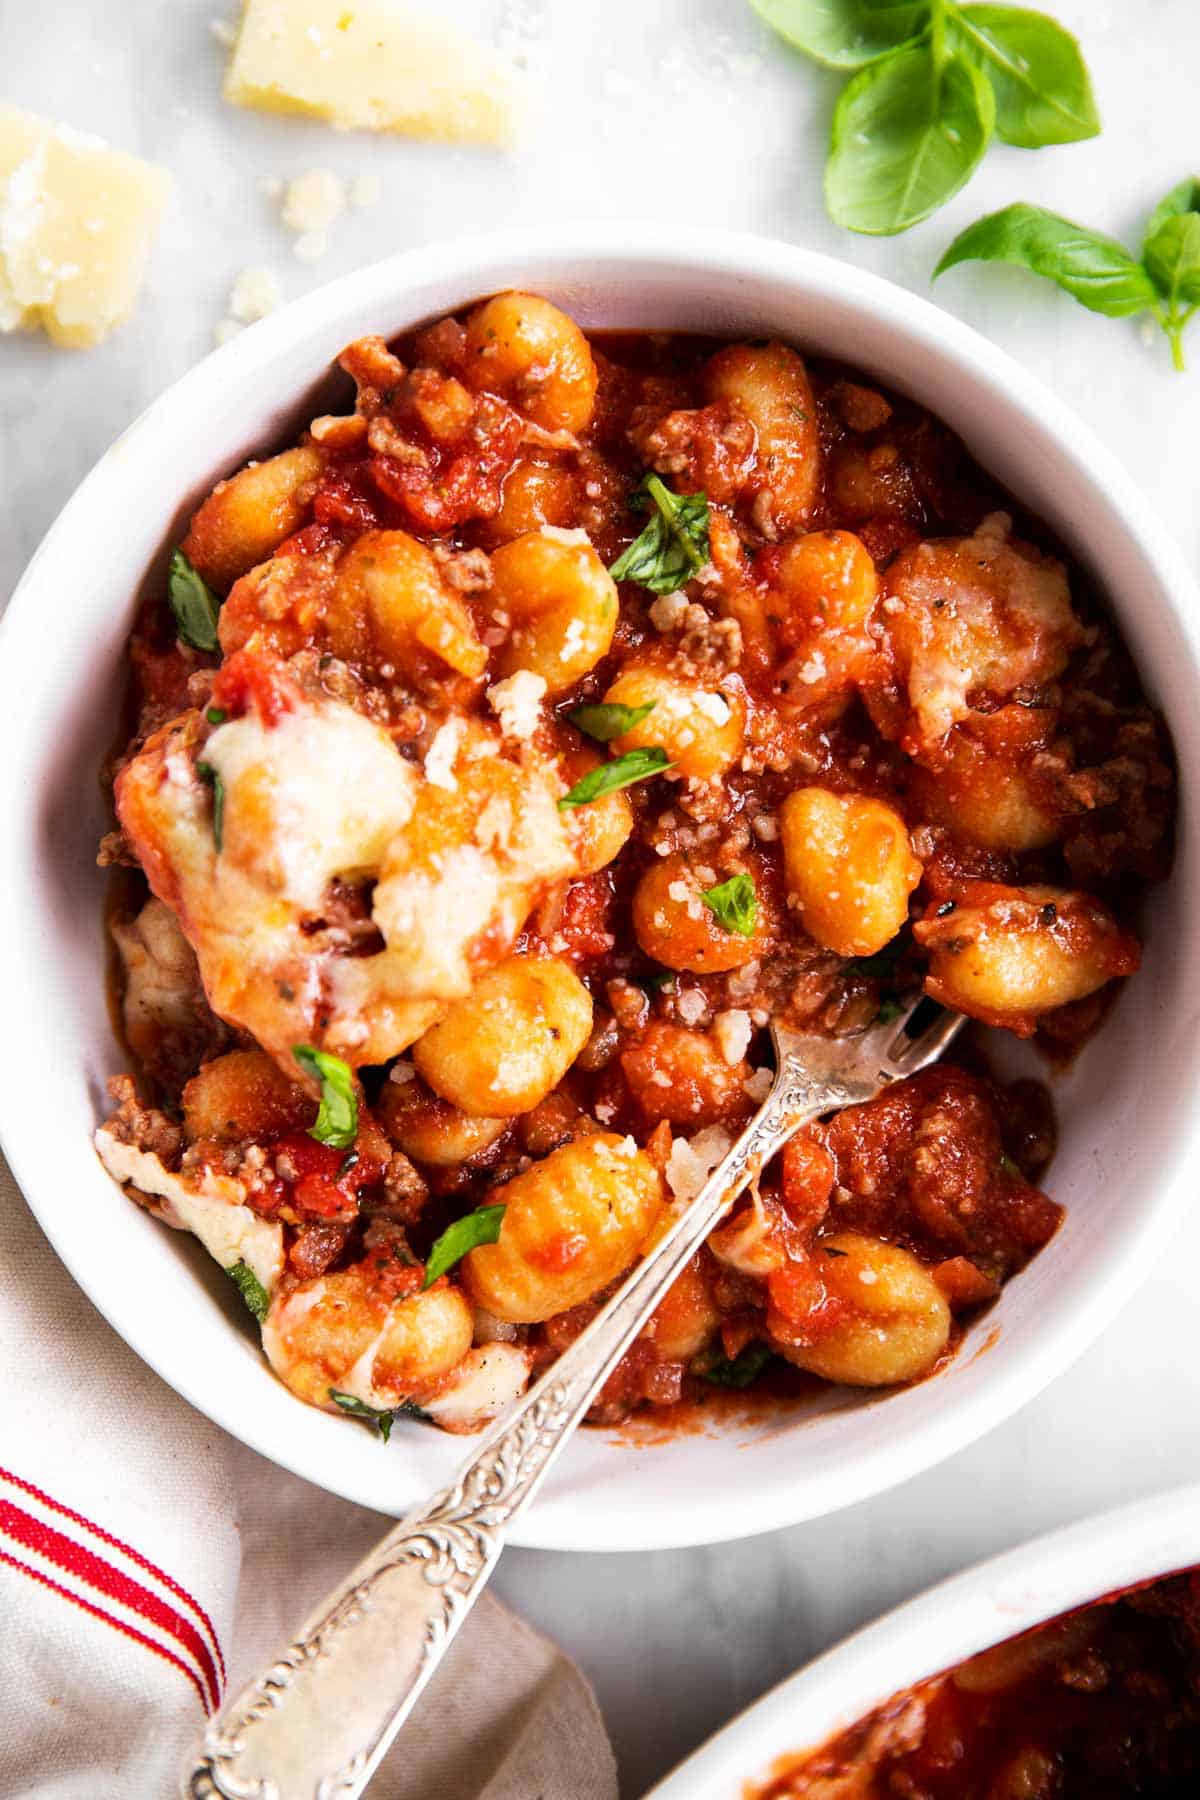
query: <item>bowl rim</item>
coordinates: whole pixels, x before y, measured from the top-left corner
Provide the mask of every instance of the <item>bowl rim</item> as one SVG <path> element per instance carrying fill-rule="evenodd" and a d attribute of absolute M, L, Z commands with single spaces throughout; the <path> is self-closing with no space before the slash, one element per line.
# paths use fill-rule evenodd
<path fill-rule="evenodd" d="M 205 358 L 165 390 L 104 453 L 53 522 L 19 582 L 0 626 L 0 767 L 18 741 L 20 669 L 38 648 L 37 596 L 46 571 L 105 507 L 108 491 L 128 488 L 128 470 L 166 428 L 204 413 L 204 395 L 219 385 L 271 383 L 273 365 L 366 305 L 383 311 L 411 288 L 449 280 L 468 300 L 512 283 L 514 265 L 537 270 L 529 285 L 651 274 L 700 280 L 714 272 L 758 284 L 774 282 L 873 319 L 1014 412 L 1036 417 L 1038 426 L 1104 498 L 1124 538 L 1154 570 L 1164 594 L 1162 610 L 1200 672 L 1200 611 L 1189 569 L 1128 474 L 1061 401 L 1003 351 L 928 301 L 874 274 L 813 251 L 752 234 L 618 221 L 559 229 L 519 228 L 408 250 L 348 274 L 288 306 Z M 639 1509 L 634 1469 L 630 1468 L 629 1504 L 590 1509 L 577 1521 L 570 1496 L 543 1495 L 509 1533 L 511 1543 L 550 1549 L 655 1550 L 742 1538 L 821 1515 L 889 1488 L 969 1445 L 1016 1411 L 1067 1367 L 1109 1322 L 1143 1278 L 1160 1243 L 1188 1203 L 1187 1160 L 1200 1143 L 1200 1108 L 1194 1108 L 1163 1155 L 1158 1191 L 1104 1252 L 1088 1291 L 1057 1307 L 1020 1356 L 992 1358 L 980 1391 L 947 1398 L 945 1407 L 891 1443 L 863 1443 L 841 1467 L 802 1482 L 748 1483 L 737 1507 L 721 1510 L 702 1492 L 682 1492 L 671 1507 Z M 403 1479 L 369 1485 L 347 1475 L 320 1436 L 267 1447 L 236 1393 L 208 1390 L 202 1371 L 183 1365 L 96 1276 L 72 1243 L 69 1215 L 42 1167 L 44 1145 L 24 1124 L 22 1064 L 0 1088 L 0 1145 L 31 1208 L 65 1266 L 122 1338 L 180 1395 L 241 1441 L 291 1471 L 361 1504 L 391 1511 L 409 1501 L 384 1494 Z M 0 967 L 30 953 L 30 945 L 0 929 Z M 12 830 L 11 807 L 0 814 L 0 859 Z M 295 391 L 277 397 L 281 407 L 295 404 Z"/>
<path fill-rule="evenodd" d="M 1200 1483 L 1188 1483 L 1056 1528 L 945 1578 L 869 1622 L 784 1679 L 726 1724 L 651 1789 L 644 1800 L 742 1800 L 748 1782 L 766 1780 L 777 1758 L 816 1749 L 897 1693 L 951 1668 L 968 1657 L 1078 1607 L 1200 1563 Z"/>

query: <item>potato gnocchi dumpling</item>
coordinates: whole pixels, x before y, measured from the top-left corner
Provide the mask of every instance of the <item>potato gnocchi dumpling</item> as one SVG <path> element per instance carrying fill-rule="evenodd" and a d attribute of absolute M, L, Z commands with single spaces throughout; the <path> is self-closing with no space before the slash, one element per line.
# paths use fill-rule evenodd
<path fill-rule="evenodd" d="M 114 1078 L 96 1149 L 113 1178 L 163 1223 L 193 1233 L 237 1285 L 279 1378 L 304 1402 L 389 1428 L 399 1412 L 456 1432 L 480 1429 L 555 1360 L 714 1172 L 772 1087 L 771 1024 L 846 1037 L 898 1016 L 920 993 L 1068 1056 L 1084 1043 L 1139 962 L 1139 896 L 1169 868 L 1175 784 L 1170 741 L 1097 594 L 1051 539 L 919 405 L 789 344 L 638 333 L 591 337 L 552 301 L 514 290 L 396 339 L 360 337 L 338 359 L 347 402 L 220 481 L 160 560 L 170 579 L 146 589 L 129 641 L 128 737 L 111 765 L 115 828 L 105 836 L 116 1005 L 133 1071 Z M 886 1388 L 935 1373 L 975 1316 L 1056 1232 L 1061 1211 L 1040 1187 L 1055 1144 L 1054 1108 L 1042 1083 L 991 1078 L 984 1043 L 807 1129 L 769 1162 L 676 1281 L 595 1399 L 595 1423 L 712 1395 L 797 1393 L 818 1380 Z"/>

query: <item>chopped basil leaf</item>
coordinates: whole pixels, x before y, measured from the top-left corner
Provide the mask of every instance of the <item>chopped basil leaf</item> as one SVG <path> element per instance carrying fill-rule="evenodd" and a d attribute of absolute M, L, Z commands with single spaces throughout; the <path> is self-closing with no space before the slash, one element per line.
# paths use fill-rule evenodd
<path fill-rule="evenodd" d="M 642 486 L 655 505 L 649 523 L 611 567 L 609 572 L 615 580 L 631 580 L 659 595 L 672 593 L 694 577 L 710 560 L 708 502 L 704 493 L 681 497 L 670 491 L 656 474 L 646 474 Z"/>
<path fill-rule="evenodd" d="M 222 778 L 218 770 L 210 763 L 199 760 L 196 765 L 197 775 L 212 789 L 213 799 L 213 834 L 216 848 L 219 853 L 223 846 L 223 830 L 225 791 Z"/>
<path fill-rule="evenodd" d="M 676 980 L 675 972 L 664 969 L 660 969 L 649 973 L 641 977 L 638 984 L 644 989 L 650 992 L 671 991 L 672 987 Z"/>
<path fill-rule="evenodd" d="M 758 907 L 756 892 L 752 876 L 742 871 L 723 883 L 704 891 L 701 896 L 704 903 L 716 917 L 725 930 L 746 937 L 753 936 Z"/>
<path fill-rule="evenodd" d="M 479 1208 L 457 1220 L 444 1231 L 434 1243 L 427 1261 L 423 1287 L 427 1289 L 443 1274 L 453 1267 L 473 1248 L 497 1242 L 506 1208 L 502 1203 Z"/>
<path fill-rule="evenodd" d="M 652 701 L 636 707 L 630 707 L 615 703 L 585 704 L 576 708 L 567 715 L 579 730 L 597 741 L 606 743 L 629 732 L 652 712 L 657 702 Z"/>
<path fill-rule="evenodd" d="M 244 1262 L 240 1261 L 227 1269 L 227 1273 L 238 1289 L 247 1307 L 260 1324 L 265 1320 L 270 1304 L 269 1294 L 249 1267 Z"/>
<path fill-rule="evenodd" d="M 760 1343 L 748 1344 L 732 1361 L 718 1352 L 713 1352 L 698 1370 L 704 1379 L 717 1386 L 739 1389 L 747 1388 L 773 1359 L 774 1353 L 767 1345 Z"/>
<path fill-rule="evenodd" d="M 217 629 L 220 606 L 219 598 L 202 578 L 181 550 L 177 548 L 171 559 L 168 576 L 168 596 L 176 622 L 179 639 L 188 646 L 206 652 L 215 652 L 219 647 Z"/>
<path fill-rule="evenodd" d="M 664 748 L 650 747 L 630 751 L 588 772 L 557 803 L 560 810 L 590 803 L 618 790 L 650 778 L 673 766 Z"/>
<path fill-rule="evenodd" d="M 379 1410 L 371 1407 L 356 1397 L 330 1388 L 330 1397 L 342 1410 L 353 1416 L 371 1423 L 385 1442 L 389 1440 L 395 1412 L 407 1409 L 407 1402 L 391 1410 Z"/>
<path fill-rule="evenodd" d="M 206 720 L 211 724 L 215 726 L 224 723 L 228 718 L 228 713 L 223 709 L 215 706 L 207 709 L 206 714 Z"/>
<path fill-rule="evenodd" d="M 351 1069 L 341 1058 L 310 1046 L 295 1046 L 293 1056 L 305 1072 L 320 1082 L 321 1096 L 318 1115 L 308 1134 L 316 1140 L 333 1148 L 348 1149 L 355 1143 L 358 1127 L 358 1106 Z"/>

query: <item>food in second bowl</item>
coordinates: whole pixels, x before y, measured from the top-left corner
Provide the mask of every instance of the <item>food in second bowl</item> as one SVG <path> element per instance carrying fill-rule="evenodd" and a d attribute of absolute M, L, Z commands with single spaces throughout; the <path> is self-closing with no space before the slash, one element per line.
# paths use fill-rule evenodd
<path fill-rule="evenodd" d="M 358 396 L 280 453 L 236 472 L 206 499 L 131 635 L 132 728 L 113 768 L 118 827 L 104 853 L 122 868 L 113 914 L 125 1034 L 135 1063 L 97 1140 L 106 1167 L 161 1218 L 199 1234 L 259 1315 L 272 1368 L 304 1401 L 385 1419 L 402 1406 L 463 1430 L 491 1415 L 578 1334 L 675 1205 L 694 1193 L 769 1087 L 768 1020 L 823 1033 L 861 1030 L 915 985 L 992 1026 L 1073 1046 L 1140 958 L 1132 914 L 1142 885 L 1164 872 L 1173 797 L 1167 739 L 1087 582 L 922 408 L 784 345 L 642 335 L 591 339 L 545 299 L 506 293 L 391 346 L 368 337 L 341 356 Z M 1004 1086 L 966 1058 L 925 1072 L 796 1139 L 710 1238 L 605 1387 L 596 1418 L 767 1377 L 884 1386 L 926 1375 L 953 1346 L 957 1317 L 990 1300 L 1055 1230 L 1059 1209 L 1037 1187 L 1055 1138 L 1047 1092 L 1032 1080 Z"/>
<path fill-rule="evenodd" d="M 820 1750 L 782 1761 L 766 1784 L 747 1787 L 745 1800 L 1130 1800 L 1134 1796 L 1165 1800 L 1200 1794 L 1200 1573 L 1192 1569 L 1081 1608 L 983 1652 L 946 1673 L 894 1697 Z"/>

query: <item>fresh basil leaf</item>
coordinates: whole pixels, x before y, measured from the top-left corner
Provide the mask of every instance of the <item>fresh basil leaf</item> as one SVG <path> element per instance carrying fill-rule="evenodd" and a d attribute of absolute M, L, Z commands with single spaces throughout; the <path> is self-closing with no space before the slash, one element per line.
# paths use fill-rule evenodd
<path fill-rule="evenodd" d="M 330 1388 L 329 1397 L 346 1413 L 371 1423 L 385 1443 L 389 1441 L 392 1426 L 396 1412 L 405 1408 L 382 1410 L 373 1408 L 356 1397 Z"/>
<path fill-rule="evenodd" d="M 651 778 L 673 766 L 665 751 L 658 746 L 629 751 L 585 774 L 557 803 L 560 810 L 590 803 L 618 790 Z"/>
<path fill-rule="evenodd" d="M 954 239 L 934 269 L 934 279 L 952 266 L 970 260 L 999 261 L 1022 266 L 1056 284 L 1090 310 L 1112 317 L 1128 316 L 1155 305 L 1158 293 L 1146 272 L 1117 241 L 1036 206 L 1018 203 L 975 221 Z"/>
<path fill-rule="evenodd" d="M 1033 148 L 1088 139 L 1098 134 L 1101 128 L 1088 70 L 1077 40 L 1061 25 L 1043 13 L 1006 5 L 979 4 L 952 8 L 949 12 L 949 40 L 987 75 L 994 91 L 996 106 L 995 130 L 1000 139 L 1016 147 Z"/>
<path fill-rule="evenodd" d="M 219 648 L 217 627 L 220 607 L 219 598 L 201 577 L 182 550 L 176 549 L 171 558 L 168 575 L 168 597 L 176 621 L 179 639 L 190 647 L 207 652 L 214 652 Z"/>
<path fill-rule="evenodd" d="M 481 1207 L 457 1220 L 440 1235 L 433 1245 L 427 1262 L 423 1286 L 426 1290 L 442 1275 L 452 1268 L 469 1252 L 479 1246 L 497 1242 L 506 1208 L 504 1203 Z"/>
<path fill-rule="evenodd" d="M 638 978 L 638 985 L 648 992 L 652 993 L 673 991 L 673 985 L 677 979 L 675 971 L 660 969 L 644 975 Z"/>
<path fill-rule="evenodd" d="M 1190 211 L 1166 219 L 1146 241 L 1143 251 L 1143 265 L 1173 314 L 1200 303 L 1200 212 Z"/>
<path fill-rule="evenodd" d="M 787 42 L 826 67 L 855 71 L 927 28 L 930 10 L 929 0 L 832 0 L 750 0 L 754 11 Z"/>
<path fill-rule="evenodd" d="M 722 883 L 702 892 L 701 897 L 704 903 L 716 917 L 725 930 L 746 937 L 753 936 L 758 907 L 756 891 L 752 876 L 744 871 Z"/>
<path fill-rule="evenodd" d="M 568 713 L 569 720 L 582 732 L 597 741 L 606 743 L 631 731 L 654 710 L 656 702 L 651 701 L 636 707 L 630 707 L 616 703 L 584 704 Z"/>
<path fill-rule="evenodd" d="M 614 580 L 630 580 L 659 595 L 675 592 L 710 562 L 708 501 L 703 492 L 683 497 L 670 491 L 656 474 L 646 474 L 641 487 L 654 504 L 654 511 L 647 526 L 609 569 Z"/>
<path fill-rule="evenodd" d="M 212 725 L 216 726 L 226 722 L 229 715 L 223 708 L 213 706 L 208 708 L 205 715 L 207 721 Z"/>
<path fill-rule="evenodd" d="M 968 180 L 985 152 L 994 125 L 995 101 L 990 84 L 972 63 L 955 53 L 938 67 L 928 44 L 905 47 L 859 71 L 844 88 L 834 112 L 830 155 L 825 174 L 825 203 L 834 222 L 867 235 L 891 235 L 908 229 L 947 202 Z"/>
<path fill-rule="evenodd" d="M 246 1263 L 240 1261 L 227 1269 L 227 1273 L 238 1289 L 247 1307 L 260 1324 L 265 1320 L 270 1304 L 270 1295 Z"/>
<path fill-rule="evenodd" d="M 358 1129 L 358 1105 L 351 1069 L 341 1058 L 303 1044 L 293 1048 L 293 1056 L 303 1070 L 321 1084 L 321 1096 L 317 1119 L 307 1133 L 317 1141 L 334 1148 L 347 1150 L 355 1143 Z"/>
<path fill-rule="evenodd" d="M 744 1348 L 732 1361 L 717 1352 L 712 1353 L 698 1371 L 704 1379 L 715 1385 L 742 1390 L 749 1386 L 773 1359 L 774 1354 L 766 1344 L 752 1343 Z"/>
<path fill-rule="evenodd" d="M 1153 212 L 1148 223 L 1145 240 L 1147 244 L 1168 219 L 1190 212 L 1200 212 L 1200 177 L 1189 176 L 1172 188 L 1163 198 Z"/>
<path fill-rule="evenodd" d="M 223 779 L 215 766 L 205 761 L 197 761 L 196 771 L 201 780 L 211 788 L 213 797 L 213 812 L 212 817 L 214 842 L 218 853 L 223 849 L 223 834 L 225 795 Z"/>

